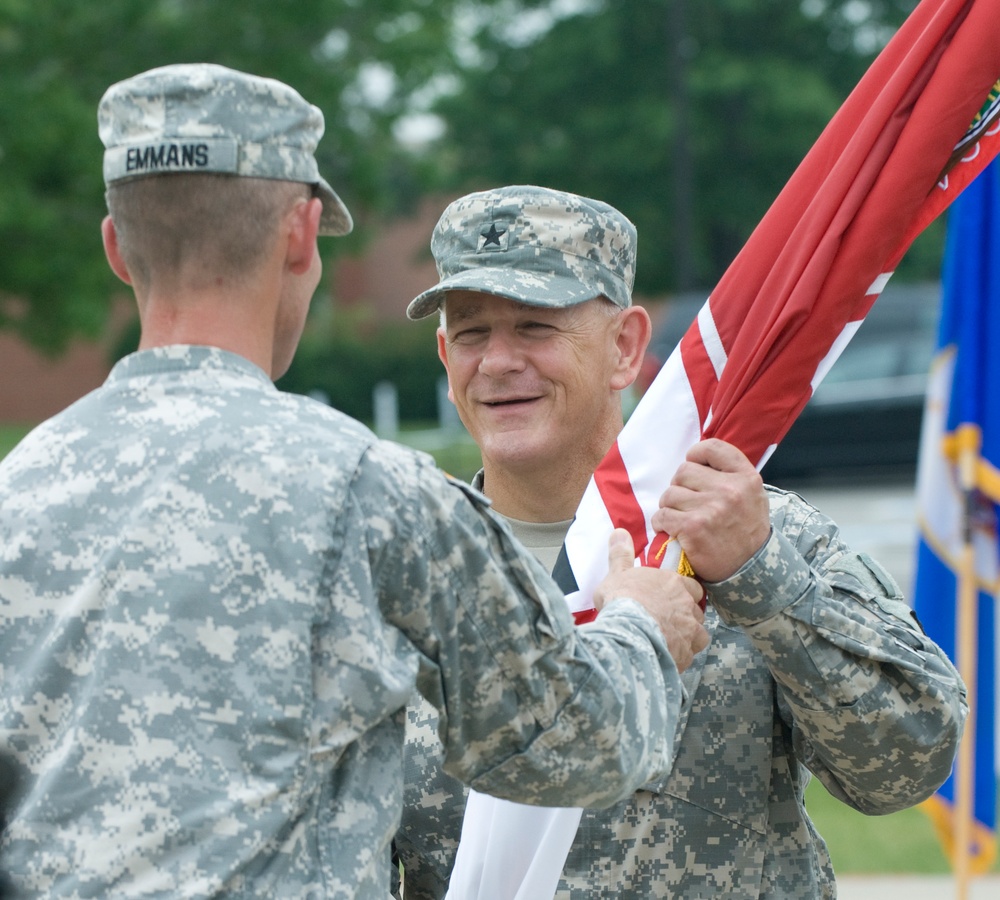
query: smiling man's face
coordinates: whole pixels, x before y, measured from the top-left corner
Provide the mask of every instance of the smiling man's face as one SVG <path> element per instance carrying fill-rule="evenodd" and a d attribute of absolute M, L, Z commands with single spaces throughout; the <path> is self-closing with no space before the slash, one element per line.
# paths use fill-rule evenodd
<path fill-rule="evenodd" d="M 589 466 L 597 465 L 621 424 L 619 391 L 628 385 L 617 372 L 619 311 L 602 297 L 562 309 L 528 306 L 496 295 L 456 290 L 445 297 L 445 324 L 438 332 L 438 351 L 448 373 L 449 395 L 467 429 L 482 451 L 484 463 L 515 473 L 555 465 L 573 465 L 585 457 Z"/>

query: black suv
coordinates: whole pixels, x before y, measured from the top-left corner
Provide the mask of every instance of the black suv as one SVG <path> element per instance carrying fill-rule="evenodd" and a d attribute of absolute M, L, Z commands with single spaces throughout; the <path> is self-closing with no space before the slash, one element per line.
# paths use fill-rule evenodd
<path fill-rule="evenodd" d="M 908 284 L 890 281 L 858 330 L 763 469 L 765 480 L 776 485 L 792 480 L 849 477 L 911 478 L 915 475 L 928 371 L 935 347 L 941 285 L 935 282 Z M 705 301 L 704 294 L 686 294 L 670 300 L 648 351 L 656 359 L 665 360 Z"/>

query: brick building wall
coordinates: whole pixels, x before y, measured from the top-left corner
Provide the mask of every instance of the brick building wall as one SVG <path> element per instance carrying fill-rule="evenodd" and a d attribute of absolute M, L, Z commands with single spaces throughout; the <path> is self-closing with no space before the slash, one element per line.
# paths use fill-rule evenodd
<path fill-rule="evenodd" d="M 437 282 L 436 269 L 429 249 L 432 230 L 442 211 L 451 198 L 424 198 L 411 216 L 399 217 L 375 229 L 363 255 L 338 261 L 332 282 L 335 301 L 339 306 L 354 307 L 365 305 L 373 309 L 380 320 L 405 320 L 405 309 L 410 299 Z"/>
<path fill-rule="evenodd" d="M 448 200 L 424 199 L 412 216 L 402 217 L 376 229 L 362 256 L 341 258 L 337 261 L 330 282 L 337 305 L 351 306 L 369 305 L 377 318 L 403 320 L 408 300 L 437 281 L 435 268 L 429 252 L 430 232 Z M 97 341 L 75 341 L 65 354 L 52 358 L 39 353 L 14 336 L 0 332 L 0 424 L 35 424 L 55 414 L 103 383 L 110 369 L 110 339 Z M 130 302 L 113 316 L 110 334 L 117 335 L 133 313 Z M 324 302 L 318 296 L 313 302 Z"/>
<path fill-rule="evenodd" d="M 0 334 L 0 423 L 35 424 L 58 412 L 102 383 L 109 370 L 107 349 L 102 343 L 76 341 L 67 352 L 55 358 L 42 355 L 11 334 Z"/>

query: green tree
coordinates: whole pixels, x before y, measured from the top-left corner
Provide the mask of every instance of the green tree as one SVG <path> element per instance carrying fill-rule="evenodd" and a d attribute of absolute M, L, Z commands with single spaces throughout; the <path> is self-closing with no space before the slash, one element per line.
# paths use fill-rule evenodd
<path fill-rule="evenodd" d="M 319 151 L 321 169 L 355 213 L 360 227 L 347 239 L 321 242 L 328 257 L 359 248 L 371 218 L 408 206 L 429 183 L 450 189 L 533 181 L 603 197 L 626 211 L 639 225 L 643 248 L 638 289 L 653 292 L 715 281 L 883 41 L 913 4 L 912 0 L 719 0 L 301 0 L 101 0 L 0 1 L 0 329 L 14 329 L 39 346 L 56 352 L 75 334 L 99 334 L 119 285 L 104 265 L 97 226 L 104 213 L 95 109 L 107 85 L 147 68 L 172 62 L 211 61 L 276 77 L 292 84 L 327 113 L 327 132 Z M 435 100 L 448 129 L 421 157 L 396 140 L 401 122 Z"/>
<path fill-rule="evenodd" d="M 440 99 L 437 109 L 448 125 L 440 146 L 449 163 L 449 185 L 461 189 L 508 183 L 540 183 L 602 198 L 626 212 L 638 225 L 641 249 L 636 289 L 649 294 L 714 285 L 811 145 L 915 2 L 787 0 L 600 0 L 580 1 L 571 15 L 555 16 L 556 4 L 514 4 L 483 18 L 474 36 L 479 52 L 467 62 L 460 89 Z M 516 23 L 541 5 L 549 9 L 548 29 L 519 38 Z"/>
<path fill-rule="evenodd" d="M 39 347 L 57 351 L 75 334 L 95 335 L 105 322 L 111 299 L 120 288 L 103 261 L 98 225 L 105 212 L 95 108 L 107 85 L 154 66 L 177 62 L 210 61 L 278 78 L 291 84 L 326 113 L 327 132 L 319 151 L 321 169 L 361 221 L 356 234 L 346 240 L 322 242 L 326 253 L 340 253 L 364 240 L 364 213 L 379 212 L 416 195 L 418 170 L 393 138 L 393 128 L 412 107 L 410 96 L 451 64 L 454 0 L 102 0 L 96 4 L 71 0 L 0 0 L 0 329 L 14 329 Z"/>

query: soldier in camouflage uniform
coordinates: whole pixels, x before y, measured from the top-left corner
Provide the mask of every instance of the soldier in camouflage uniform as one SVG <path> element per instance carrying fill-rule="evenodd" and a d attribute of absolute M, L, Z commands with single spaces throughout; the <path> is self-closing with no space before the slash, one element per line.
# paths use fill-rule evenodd
<path fill-rule="evenodd" d="M 477 492 L 446 479 L 427 457 L 376 439 L 366 428 L 319 403 L 277 391 L 272 382 L 290 362 L 320 270 L 316 236 L 350 231 L 349 212 L 317 171 L 313 151 L 324 127 L 321 114 L 286 85 L 215 66 L 183 65 L 153 70 L 111 87 L 98 108 L 110 209 L 102 231 L 110 265 L 135 291 L 143 324 L 140 350 L 117 363 L 104 385 L 32 432 L 0 465 L 0 863 L 6 890 L 17 897 L 208 896 L 384 899 L 389 890 L 386 862 L 401 803 L 405 706 L 416 686 L 439 713 L 446 771 L 486 792 L 533 803 L 611 804 L 665 768 L 683 694 L 671 649 L 684 664 L 706 643 L 693 580 L 637 580 L 629 544 L 613 543 L 613 573 L 601 590 L 607 602 L 592 628 L 574 629 L 559 590 Z"/>
<path fill-rule="evenodd" d="M 928 798 L 949 774 L 967 711 L 964 686 L 945 654 L 923 634 L 892 577 L 875 560 L 844 545 L 835 523 L 794 494 L 764 485 L 748 460 L 732 445 L 710 440 L 694 446 L 653 517 L 654 527 L 678 537 L 708 590 L 710 645 L 681 676 L 689 699 L 674 739 L 673 768 L 610 809 L 585 810 L 555 896 L 572 900 L 600 898 L 834 898 L 837 890 L 828 853 L 803 804 L 811 772 L 840 800 L 867 814 L 891 813 Z M 587 482 L 623 424 L 619 392 L 634 379 L 649 336 L 648 317 L 631 305 L 636 234 L 625 216 L 597 201 L 532 186 L 514 186 L 467 195 L 446 208 L 433 233 L 431 246 L 442 281 L 410 303 L 411 319 L 443 311 L 437 349 L 449 375 L 450 395 L 483 453 L 483 468 L 474 480 L 529 548 L 552 567 Z M 441 772 L 434 711 L 422 704 L 410 709 L 406 748 L 404 814 L 395 842 L 405 870 L 405 900 L 444 897 L 460 833 L 465 789 Z"/>

